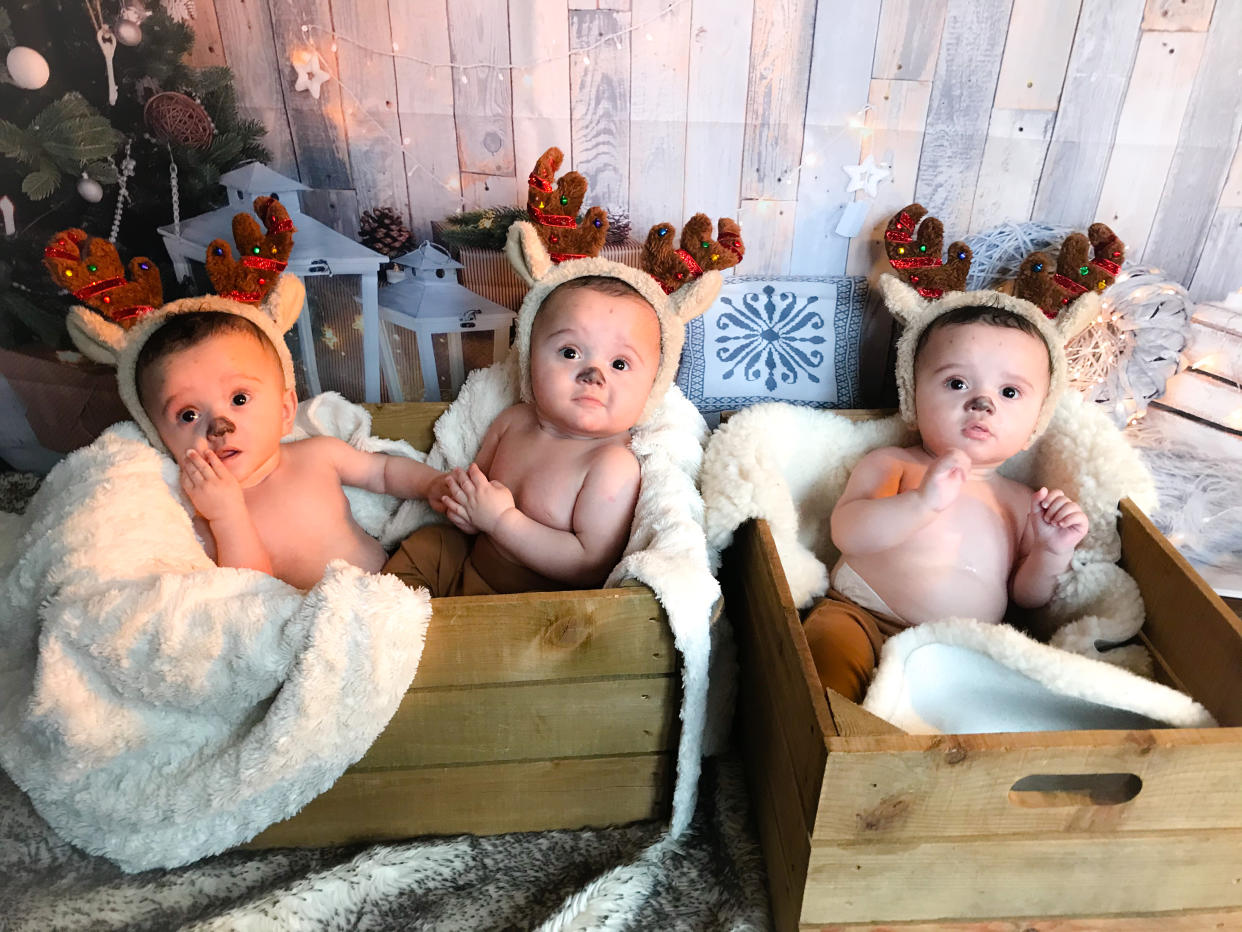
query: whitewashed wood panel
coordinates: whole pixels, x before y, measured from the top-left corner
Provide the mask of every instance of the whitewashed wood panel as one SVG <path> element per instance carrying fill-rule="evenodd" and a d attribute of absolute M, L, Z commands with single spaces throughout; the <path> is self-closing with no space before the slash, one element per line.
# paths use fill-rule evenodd
<path fill-rule="evenodd" d="M 1242 140 L 1240 140 L 1234 152 L 1231 167 L 1219 200 L 1218 208 L 1229 208 L 1242 207 Z"/>
<path fill-rule="evenodd" d="M 553 145 L 565 153 L 564 171 L 573 167 L 571 124 L 568 8 L 545 0 L 509 0 L 510 56 L 515 67 L 511 75 L 513 102 L 513 132 L 517 186 L 522 195 L 518 203 L 525 203 L 525 181 L 541 154 Z"/>
<path fill-rule="evenodd" d="M 354 188 L 355 182 L 350 169 L 342 104 L 348 93 L 337 79 L 340 73 L 337 55 L 332 50 L 332 38 L 328 32 L 303 31 L 302 26 L 309 23 L 332 22 L 329 0 L 289 0 L 272 6 L 273 41 L 283 65 L 279 72 L 290 129 L 301 181 L 314 188 L 337 190 Z M 296 73 L 289 59 L 293 53 L 313 52 L 318 54 L 324 68 L 335 77 L 321 84 L 319 99 L 304 91 L 295 91 Z"/>
<path fill-rule="evenodd" d="M 398 93 L 398 115 L 401 138 L 411 140 L 405 147 L 404 162 L 412 231 L 420 242 L 431 235 L 431 223 L 463 207 L 454 112 L 452 68 L 434 65 L 450 62 L 450 52 L 447 13 L 444 4 L 425 4 L 419 17 L 398 16 L 393 19 L 392 39 L 399 49 L 395 64 Z"/>
<path fill-rule="evenodd" d="M 629 13 L 600 10 L 570 12 L 570 49 L 585 49 L 571 56 L 571 101 L 574 168 L 585 175 L 590 185 L 586 205 L 599 205 L 609 209 L 628 207 L 630 182 L 630 36 L 624 34 L 629 25 Z M 617 37 L 600 43 L 600 37 Z"/>
<path fill-rule="evenodd" d="M 993 108 L 1000 110 L 1022 109 L 1056 111 L 1077 23 L 1081 0 L 1014 0 L 1007 34 L 1014 40 L 1006 42 Z"/>
<path fill-rule="evenodd" d="M 1172 279 L 1189 282 L 1226 180 L 1242 126 L 1242 2 L 1223 3 L 1215 12 L 1215 28 L 1207 35 L 1203 57 L 1196 74 L 1180 134 L 1153 223 L 1145 257 L 1157 257 L 1160 265 Z"/>
<path fill-rule="evenodd" d="M 686 130 L 685 194 L 681 220 L 701 211 L 715 218 L 736 217 L 740 202 L 740 185 L 754 0 L 693 0 L 689 54 L 688 98 L 691 102 Z M 635 237 L 641 240 L 647 232 L 635 225 Z M 743 238 L 749 236 L 743 226 Z M 674 223 L 674 216 L 664 218 Z"/>
<path fill-rule="evenodd" d="M 1119 123 L 1095 218 L 1110 224 L 1127 245 L 1128 256 L 1142 256 L 1171 163 L 1196 72 L 1203 53 L 1205 38 L 1203 33 L 1148 32 L 1143 34 Z"/>
<path fill-rule="evenodd" d="M 633 0 L 631 15 L 634 24 L 647 23 L 631 35 L 631 136 L 629 176 L 639 182 L 630 186 L 629 209 L 633 228 L 644 231 L 663 220 L 680 214 L 684 199 L 686 167 L 686 121 L 688 114 L 688 82 L 691 11 L 689 4 L 669 8 L 668 0 Z"/>
<path fill-rule="evenodd" d="M 845 206 L 854 197 L 845 192 L 849 179 L 841 167 L 858 163 L 873 61 L 873 49 L 877 49 L 877 27 L 881 17 L 879 0 L 859 0 L 851 5 L 852 15 L 844 19 L 823 15 L 817 16 L 813 44 L 801 168 L 798 179 L 794 233 L 788 271 L 796 275 L 844 274 L 850 240 L 834 232 Z"/>
<path fill-rule="evenodd" d="M 867 114 L 868 135 L 864 136 L 861 148 L 861 159 L 871 155 L 877 163 L 890 163 L 892 176 L 879 184 L 876 197 L 872 199 L 863 191 L 856 192 L 856 199 L 868 201 L 870 208 L 862 232 L 850 242 L 846 273 L 874 276 L 888 268 L 882 244 L 882 234 L 889 218 L 903 207 L 914 201 L 925 124 L 932 90 L 930 82 L 872 80 L 869 101 L 872 109 Z M 949 234 L 950 242 L 958 234 Z"/>
<path fill-rule="evenodd" d="M 982 159 L 1011 8 L 1011 0 L 950 0 L 927 118 L 916 188 L 917 199 L 942 220 L 950 240 L 968 227 L 977 180 Z"/>
<path fill-rule="evenodd" d="M 509 206 L 525 204 L 526 192 L 525 176 L 520 183 L 513 177 L 468 173 L 462 172 L 462 183 L 464 206 L 465 210 L 472 210 L 497 206 Z"/>
<path fill-rule="evenodd" d="M 390 50 L 394 41 L 389 21 L 387 0 L 350 0 L 336 3 L 333 10 L 333 22 L 338 32 L 347 36 L 366 37 L 366 45 L 338 40 L 336 52 L 341 86 L 341 100 L 354 187 L 361 211 L 384 207 L 393 208 L 408 217 L 409 209 L 407 184 L 402 149 L 403 138 L 398 116 L 398 101 L 394 59 Z"/>
<path fill-rule="evenodd" d="M 1242 264 L 1237 257 L 1242 256 L 1242 207 L 1231 207 L 1218 210 L 1212 222 L 1203 251 L 1189 289 L 1191 296 L 1197 301 L 1219 300 L 1229 293 L 1242 288 Z"/>
<path fill-rule="evenodd" d="M 934 75 L 938 57 L 948 0 L 884 0 L 877 29 L 872 77 L 895 80 L 930 81 Z M 851 21 L 857 16 L 868 19 L 867 10 L 857 11 L 851 9 L 849 17 L 831 16 L 832 22 Z"/>
<path fill-rule="evenodd" d="M 989 127 L 989 134 L 980 170 L 969 227 L 971 233 L 989 228 L 1003 222 L 1031 220 L 1031 212 L 1051 135 L 1055 111 L 994 110 Z"/>
<path fill-rule="evenodd" d="M 1114 136 L 1138 46 L 1143 0 L 1112 0 L 1106 3 L 1089 2 L 1082 5 L 1053 133 L 1032 216 L 1046 222 L 1086 227 L 1094 218 Z"/>
<path fill-rule="evenodd" d="M 460 166 L 464 172 L 511 176 L 515 174 L 512 116 L 512 94 L 508 77 L 509 51 L 508 10 L 506 0 L 453 0 L 448 5 L 449 36 L 452 60 L 467 66 L 485 62 L 483 67 L 466 67 L 455 69 L 453 84 L 455 114 Z"/>
<path fill-rule="evenodd" d="M 340 233 L 353 239 L 358 237 L 360 213 L 356 191 L 352 190 L 315 189 L 298 193 L 303 212 Z"/>
<path fill-rule="evenodd" d="M 742 161 L 742 198 L 790 198 L 788 181 L 799 165 L 802 151 L 802 130 L 806 106 L 811 47 L 806 41 L 790 42 L 788 38 L 812 36 L 816 11 L 814 0 L 765 0 L 756 3 L 752 33 L 746 115 L 747 122 Z M 826 15 L 832 15 L 829 8 L 825 8 Z"/>
<path fill-rule="evenodd" d="M 1147 0 L 1142 23 L 1143 30 L 1186 31 L 1203 31 L 1207 29 L 1212 18 L 1216 0 Z M 1223 0 L 1225 5 L 1235 0 Z"/>
<path fill-rule="evenodd" d="M 285 70 L 293 72 L 287 56 L 278 60 L 274 44 L 270 12 L 264 3 L 242 4 L 223 1 L 215 12 L 229 67 L 233 70 L 239 115 L 262 122 L 268 130 L 263 140 L 272 157 L 268 166 L 289 177 L 300 178 L 282 87 L 282 75 Z"/>
<path fill-rule="evenodd" d="M 739 274 L 754 275 L 785 275 L 787 271 L 794 229 L 796 203 L 791 200 L 759 199 L 743 199 L 738 214 L 738 220 L 742 228 L 746 246 L 744 265 L 738 267 Z"/>
<path fill-rule="evenodd" d="M 195 16 L 192 22 L 194 34 L 194 43 L 185 60 L 188 65 L 195 68 L 202 68 L 216 66 L 226 66 L 228 63 L 215 8 L 215 0 L 198 0 L 195 4 Z"/>

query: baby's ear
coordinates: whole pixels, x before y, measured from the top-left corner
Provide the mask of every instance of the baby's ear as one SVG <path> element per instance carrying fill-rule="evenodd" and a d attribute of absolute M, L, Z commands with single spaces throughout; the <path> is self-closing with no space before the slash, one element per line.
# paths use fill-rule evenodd
<path fill-rule="evenodd" d="M 718 270 L 709 270 L 699 277 L 678 288 L 668 296 L 668 306 L 671 313 L 677 320 L 684 324 L 704 313 L 716 299 L 723 285 L 723 278 Z"/>
<path fill-rule="evenodd" d="M 509 227 L 505 247 L 505 253 L 516 272 L 528 285 L 533 287 L 537 281 L 546 276 L 552 267 L 552 260 L 533 226 L 525 221 L 516 221 Z"/>
<path fill-rule="evenodd" d="M 127 334 L 124 328 L 94 311 L 82 306 L 73 306 L 67 315 L 66 324 L 71 338 L 76 347 L 88 358 L 115 368 L 119 357 L 127 342 Z"/>
<path fill-rule="evenodd" d="M 886 273 L 880 277 L 880 287 L 886 305 L 890 313 L 903 325 L 908 325 L 927 312 L 929 304 L 917 291 L 894 275 Z"/>

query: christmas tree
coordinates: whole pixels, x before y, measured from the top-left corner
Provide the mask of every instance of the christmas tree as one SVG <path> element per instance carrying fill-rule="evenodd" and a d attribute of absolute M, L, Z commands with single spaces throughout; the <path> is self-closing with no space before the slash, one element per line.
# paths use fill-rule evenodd
<path fill-rule="evenodd" d="M 175 281 L 157 227 L 173 222 L 172 175 L 176 174 L 176 202 L 182 216 L 192 216 L 223 205 L 227 201 L 218 176 L 250 160 L 267 161 L 262 123 L 239 117 L 231 70 L 221 67 L 194 69 L 183 62 L 195 39 L 190 25 L 169 15 L 186 16 L 186 4 L 177 0 L 105 0 L 8 0 L 0 13 L 0 61 L 15 45 L 33 49 L 45 58 L 51 74 L 44 86 L 26 90 L 13 83 L 0 83 L 0 193 L 14 201 L 17 234 L 0 239 L 0 345 L 11 346 L 34 341 L 67 346 L 63 318 L 73 299 L 59 293 L 42 268 L 42 249 L 55 231 L 78 226 L 93 235 L 108 237 L 113 230 L 118 194 L 124 188 L 125 203 L 114 241 L 123 258 L 144 254 L 161 265 L 168 299 L 177 297 Z M 116 99 L 112 104 L 105 54 L 97 35 L 101 27 L 109 31 Z"/>

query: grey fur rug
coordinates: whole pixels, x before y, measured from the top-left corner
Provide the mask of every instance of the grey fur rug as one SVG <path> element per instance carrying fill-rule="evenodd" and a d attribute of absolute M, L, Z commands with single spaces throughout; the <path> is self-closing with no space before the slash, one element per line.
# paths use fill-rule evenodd
<path fill-rule="evenodd" d="M 648 822 L 608 829 L 422 839 L 401 844 L 225 853 L 183 868 L 127 875 L 107 860 L 86 854 L 63 842 L 38 815 L 20 789 L 0 771 L 0 930 L 323 930 L 427 930 L 431 932 L 476 932 L 480 930 L 684 930 L 688 932 L 744 932 L 770 929 L 762 863 L 749 813 L 741 767 L 732 757 L 705 761 L 697 810 L 689 832 L 675 843 L 665 836 L 663 824 Z M 0 511 L 19 513 L 37 485 L 37 478 L 0 473 Z"/>

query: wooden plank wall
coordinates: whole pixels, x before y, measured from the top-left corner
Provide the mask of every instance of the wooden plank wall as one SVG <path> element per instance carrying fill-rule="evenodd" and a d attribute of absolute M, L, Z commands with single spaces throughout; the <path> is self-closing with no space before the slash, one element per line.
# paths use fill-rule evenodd
<path fill-rule="evenodd" d="M 552 144 L 592 183 L 588 202 L 629 211 L 637 238 L 659 220 L 679 223 L 697 211 L 740 218 L 747 243 L 746 273 L 825 274 L 875 271 L 878 232 L 892 211 L 917 198 L 938 214 L 953 238 L 1008 220 L 1038 219 L 1083 226 L 1097 218 L 1113 224 L 1138 261 L 1163 268 L 1205 300 L 1242 286 L 1242 0 L 662 0 L 197 0 L 195 63 L 232 66 L 244 111 L 266 123 L 274 168 L 314 187 L 307 211 L 344 232 L 356 232 L 358 212 L 376 206 L 400 207 L 423 238 L 433 221 L 456 209 L 521 202 L 533 160 Z M 313 46 L 332 76 L 317 100 L 295 89 L 290 53 Z M 844 170 L 870 155 L 892 170 L 875 197 L 848 192 Z M 850 241 L 834 231 L 849 200 L 871 201 L 862 233 Z"/>

